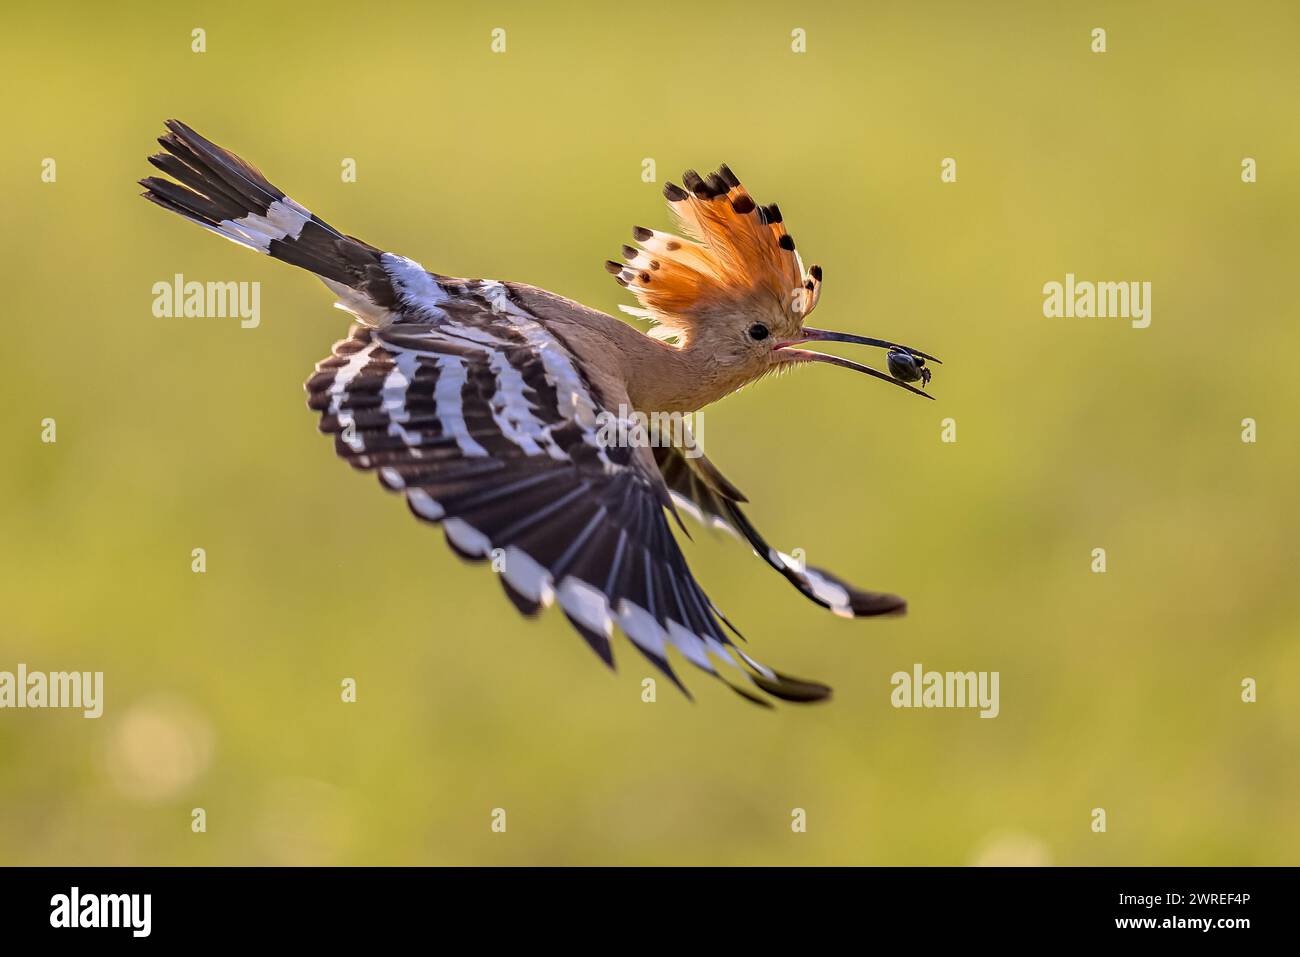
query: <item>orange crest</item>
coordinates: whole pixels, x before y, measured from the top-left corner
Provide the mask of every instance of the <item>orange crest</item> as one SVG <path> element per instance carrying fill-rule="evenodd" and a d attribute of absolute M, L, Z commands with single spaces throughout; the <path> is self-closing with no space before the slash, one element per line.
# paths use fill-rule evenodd
<path fill-rule="evenodd" d="M 765 318 L 778 333 L 796 333 L 819 299 L 822 271 L 816 264 L 806 272 L 776 205 L 758 206 L 726 164 L 704 179 L 691 169 L 683 174 L 684 189 L 668 182 L 663 192 L 687 238 L 636 226 L 632 233 L 640 248 L 623 246 L 624 263 L 608 261 L 605 268 L 636 296 L 642 308 L 620 308 L 659 324 L 651 334 L 661 338 L 675 338 L 685 345 L 692 328 L 718 315 L 740 312 Z"/>

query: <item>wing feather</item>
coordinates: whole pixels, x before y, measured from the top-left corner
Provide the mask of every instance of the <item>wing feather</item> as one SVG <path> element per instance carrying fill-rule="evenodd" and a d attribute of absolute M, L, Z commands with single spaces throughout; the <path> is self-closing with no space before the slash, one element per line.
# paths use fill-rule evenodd
<path fill-rule="evenodd" d="M 626 395 L 601 395 L 563 340 L 520 306 L 507 284 L 414 277 L 408 273 L 396 287 L 413 300 L 387 326 L 356 326 L 307 381 L 308 406 L 320 414 L 320 430 L 333 436 L 337 453 L 357 469 L 376 472 L 384 488 L 402 493 L 416 518 L 441 525 L 450 548 L 463 558 L 480 563 L 490 558 L 509 600 L 526 616 L 558 603 L 575 629 L 607 665 L 614 662 L 610 640 L 615 624 L 647 660 L 685 693 L 685 687 L 669 660 L 669 649 L 750 700 L 767 703 L 757 691 L 788 700 L 816 700 L 830 694 L 824 685 L 787 678 L 741 654 L 722 626 L 723 620 L 689 571 L 667 520 L 668 489 L 649 457 L 604 441 L 597 419 L 629 404 Z"/>
<path fill-rule="evenodd" d="M 692 514 L 701 524 L 725 530 L 749 543 L 757 555 L 779 572 L 808 599 L 840 616 L 850 618 L 902 614 L 906 609 L 906 602 L 896 595 L 857 588 L 824 569 L 805 565 L 768 544 L 739 506 L 746 498 L 701 454 L 688 457 L 682 448 L 665 445 L 655 448 L 655 457 L 669 491 L 682 509 Z"/>

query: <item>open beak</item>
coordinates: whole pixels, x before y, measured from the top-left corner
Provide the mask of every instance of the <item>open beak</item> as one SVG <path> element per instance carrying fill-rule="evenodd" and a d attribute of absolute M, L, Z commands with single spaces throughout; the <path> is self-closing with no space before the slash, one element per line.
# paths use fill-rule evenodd
<path fill-rule="evenodd" d="M 805 327 L 800 338 L 779 342 L 774 345 L 774 351 L 778 352 L 789 361 L 804 362 L 822 362 L 864 373 L 894 384 L 915 394 L 933 399 L 934 397 L 899 378 L 853 361 L 825 353 L 795 348 L 802 343 L 823 341 L 867 345 L 905 353 L 916 359 L 942 364 L 938 358 L 907 346 L 885 340 Z"/>

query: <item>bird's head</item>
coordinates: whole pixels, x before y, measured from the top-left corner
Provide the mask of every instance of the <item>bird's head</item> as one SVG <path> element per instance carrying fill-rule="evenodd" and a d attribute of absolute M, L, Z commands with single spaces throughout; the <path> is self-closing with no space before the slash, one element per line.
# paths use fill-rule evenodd
<path fill-rule="evenodd" d="M 928 384 L 931 374 L 926 362 L 940 362 L 933 356 L 888 340 L 812 328 L 805 323 L 820 298 L 823 270 L 816 264 L 806 270 L 776 204 L 758 206 L 726 164 L 706 178 L 689 169 L 683 176 L 684 188 L 668 182 L 663 192 L 686 237 L 638 226 L 632 230 L 637 246 L 623 245 L 623 262 L 607 261 L 606 269 L 638 298 L 639 307 L 621 307 L 625 312 L 654 322 L 650 335 L 708 358 L 725 390 L 802 363 L 822 362 L 869 374 L 926 397 L 931 397 L 910 383 Z M 886 348 L 889 374 L 856 362 L 800 347 L 812 342 L 842 342 Z"/>

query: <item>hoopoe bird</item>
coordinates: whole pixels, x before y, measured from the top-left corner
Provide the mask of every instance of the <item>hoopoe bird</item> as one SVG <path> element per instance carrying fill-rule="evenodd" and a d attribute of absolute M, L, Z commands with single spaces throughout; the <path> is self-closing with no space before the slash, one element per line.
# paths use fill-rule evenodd
<path fill-rule="evenodd" d="M 666 413 L 692 413 L 765 376 L 819 361 L 870 374 L 922 396 L 935 357 L 889 341 L 810 328 L 804 321 L 821 297 L 822 269 L 804 268 L 777 205 L 759 206 L 726 165 L 705 178 L 692 171 L 663 191 L 685 236 L 636 226 L 622 261 L 605 265 L 640 304 L 622 309 L 655 324 L 648 335 L 626 322 L 525 283 L 446 277 L 337 230 L 274 187 L 256 168 L 173 119 L 151 164 L 171 178 L 143 178 L 144 197 L 227 239 L 316 274 L 357 322 L 305 383 L 309 404 L 342 458 L 403 497 L 417 519 L 441 525 L 449 548 L 468 561 L 492 561 L 507 595 L 525 616 L 555 602 L 598 656 L 613 668 L 613 627 L 689 697 L 669 661 L 668 648 L 752 702 L 771 705 L 764 694 L 796 703 L 825 699 L 830 687 L 776 671 L 745 653 L 732 637 L 740 634 L 702 590 L 687 566 L 669 518 L 689 537 L 678 511 L 733 533 L 807 598 L 844 618 L 902 614 L 903 598 L 853 587 L 825 570 L 804 565 L 767 544 L 740 508 L 748 499 L 697 449 L 689 433 L 648 441 L 613 441 L 603 424 Z M 886 348 L 890 373 L 799 346 L 819 340 Z"/>

